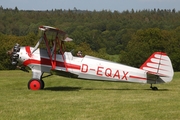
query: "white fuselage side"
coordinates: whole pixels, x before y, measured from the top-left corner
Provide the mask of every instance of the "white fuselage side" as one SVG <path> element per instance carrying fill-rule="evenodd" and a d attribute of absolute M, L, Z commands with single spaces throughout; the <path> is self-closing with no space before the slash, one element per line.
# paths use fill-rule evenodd
<path fill-rule="evenodd" d="M 58 54 L 56 54 L 56 59 L 55 66 L 54 70 L 56 70 L 74 74 L 77 75 L 78 78 L 87 79 L 99 80 L 112 81 L 134 82 L 143 83 L 147 83 L 147 72 L 144 70 L 124 65 L 98 58 L 86 55 L 85 57 L 79 57 L 71 56 L 73 55 L 69 52 L 65 52 L 64 55 Z M 29 67 L 34 71 L 38 71 L 50 73 L 52 69 L 52 62 L 54 59 L 54 55 L 52 55 L 52 61 L 50 58 L 47 52 L 47 50 L 43 49 L 38 49 L 33 52 L 34 48 L 30 47 L 26 46 L 28 47 L 21 47 L 19 54 L 19 61 L 23 63 L 24 65 Z"/>

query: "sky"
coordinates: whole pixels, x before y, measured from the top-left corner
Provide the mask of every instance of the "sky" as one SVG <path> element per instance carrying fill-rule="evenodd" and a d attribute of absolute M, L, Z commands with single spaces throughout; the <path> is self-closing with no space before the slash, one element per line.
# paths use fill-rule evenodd
<path fill-rule="evenodd" d="M 135 11 L 138 10 L 150 9 L 150 10 L 155 8 L 156 9 L 175 9 L 176 11 L 180 11 L 180 0 L 1 0 L 0 3 L 0 7 L 1 5 L 4 9 L 6 8 L 10 8 L 14 9 L 16 7 L 20 10 L 50 10 L 59 9 L 66 10 L 71 9 L 72 11 L 75 7 L 78 10 L 88 10 L 92 11 L 94 10 L 98 11 L 105 10 L 115 11 L 115 10 L 120 12 L 134 9 Z"/>

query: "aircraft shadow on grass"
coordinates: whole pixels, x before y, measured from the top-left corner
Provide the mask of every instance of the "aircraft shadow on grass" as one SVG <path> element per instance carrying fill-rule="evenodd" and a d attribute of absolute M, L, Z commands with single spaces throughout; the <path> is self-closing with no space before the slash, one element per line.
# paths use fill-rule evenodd
<path fill-rule="evenodd" d="M 53 87 L 47 87 L 42 90 L 56 91 L 78 91 L 82 89 L 81 87 L 77 87 L 63 86 L 57 86 Z"/>
<path fill-rule="evenodd" d="M 133 89 L 127 88 L 87 88 L 77 87 L 63 86 L 56 86 L 54 87 L 48 87 L 44 88 L 44 90 L 55 91 L 72 91 L 87 90 L 151 90 L 152 92 L 152 89 L 135 89 L 131 88 Z M 158 90 L 154 90 L 157 91 L 170 91 L 167 89 L 160 89 Z"/>

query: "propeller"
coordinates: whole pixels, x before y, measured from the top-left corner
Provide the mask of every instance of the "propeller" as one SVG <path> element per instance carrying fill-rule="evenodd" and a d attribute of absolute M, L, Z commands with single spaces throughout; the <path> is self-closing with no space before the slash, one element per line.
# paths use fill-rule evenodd
<path fill-rule="evenodd" d="M 24 67 L 26 66 L 19 66 L 18 63 L 19 54 L 18 53 L 20 50 L 20 46 L 17 42 L 14 47 L 6 53 L 10 56 L 11 62 L 12 65 L 17 66 L 15 67 L 23 71 L 28 72 L 30 72 Z"/>

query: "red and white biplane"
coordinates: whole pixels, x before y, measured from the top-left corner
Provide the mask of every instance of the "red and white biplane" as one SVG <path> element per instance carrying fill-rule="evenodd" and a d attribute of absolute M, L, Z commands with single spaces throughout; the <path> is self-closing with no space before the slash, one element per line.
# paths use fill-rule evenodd
<path fill-rule="evenodd" d="M 117 63 L 98 58 L 87 55 L 81 57 L 73 56 L 71 52 L 65 52 L 64 42 L 68 41 L 72 41 L 72 39 L 67 37 L 65 32 L 56 28 L 48 26 L 40 26 L 39 28 L 42 32 L 42 36 L 35 46 L 35 47 L 26 46 L 22 47 L 18 44 L 15 45 L 11 53 L 11 59 L 13 65 L 22 64 L 21 69 L 26 70 L 25 67 L 29 67 L 32 71 L 32 79 L 28 83 L 28 88 L 32 90 L 39 90 L 44 88 L 44 82 L 42 79 L 43 73 L 51 73 L 51 71 L 55 71 L 59 73 L 59 75 L 72 77 L 84 79 L 99 80 L 105 81 L 122 82 L 146 83 L 151 84 L 150 88 L 154 90 L 158 89 L 157 87 L 153 87 L 152 84 L 166 83 L 172 81 L 174 73 L 171 61 L 167 54 L 163 52 L 156 52 L 151 55 L 140 68 L 137 68 Z M 47 37 L 48 32 L 54 35 L 53 39 Z"/>

